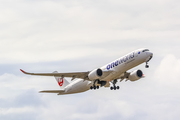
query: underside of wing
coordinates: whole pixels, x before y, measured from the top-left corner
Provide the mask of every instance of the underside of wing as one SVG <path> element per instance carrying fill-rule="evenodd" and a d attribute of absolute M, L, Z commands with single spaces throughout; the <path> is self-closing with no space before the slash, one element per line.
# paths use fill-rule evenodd
<path fill-rule="evenodd" d="M 24 74 L 33 75 L 45 76 L 49 76 L 64 77 L 71 77 L 72 79 L 72 80 L 76 78 L 80 78 L 85 80 L 89 80 L 88 76 L 89 72 L 79 72 L 65 73 L 32 73 L 26 72 L 21 69 L 20 69 Z"/>
<path fill-rule="evenodd" d="M 106 77 L 107 76 L 113 72 L 115 71 L 111 70 L 108 70 L 110 71 L 103 71 L 103 75 L 102 78 Z"/>
<path fill-rule="evenodd" d="M 116 79 L 121 79 L 120 82 L 124 80 L 125 78 L 127 82 L 128 79 L 129 80 L 132 81 L 136 81 L 140 79 L 140 78 L 144 78 L 145 76 L 141 70 L 135 70 L 131 72 L 126 72 L 119 76 L 120 77 Z"/>
<path fill-rule="evenodd" d="M 120 83 L 121 82 L 125 79 L 127 79 L 130 74 L 129 72 L 127 72 L 123 73 L 119 78 L 116 79 L 120 79 Z"/>
<path fill-rule="evenodd" d="M 41 91 L 38 92 L 42 93 L 63 93 L 65 91 L 63 90 L 45 90 Z"/>

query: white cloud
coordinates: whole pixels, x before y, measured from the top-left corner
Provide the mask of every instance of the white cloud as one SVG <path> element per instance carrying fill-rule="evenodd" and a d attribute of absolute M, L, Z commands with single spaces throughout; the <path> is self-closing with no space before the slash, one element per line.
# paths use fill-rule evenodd
<path fill-rule="evenodd" d="M 180 106 L 179 101 L 179 72 L 180 68 L 179 51 L 180 12 L 179 1 L 161 0 L 155 0 L 147 1 L 139 0 L 135 1 L 101 0 L 95 1 L 89 0 L 85 1 L 81 0 L 64 1 L 48 0 L 40 0 L 36 1 L 28 0 L 24 1 L 20 0 L 16 1 L 1 1 L 0 8 L 0 62 L 1 68 L 0 83 L 0 119 L 6 120 L 11 119 L 27 120 L 42 119 L 47 120 L 52 119 L 56 120 L 60 119 L 104 119 L 126 119 L 130 120 L 139 119 L 145 120 L 160 119 L 178 119 Z M 121 88 L 120 91 L 112 91 L 103 88 L 96 91 L 90 91 L 79 94 L 63 96 L 58 96 L 55 94 L 39 94 L 38 91 L 48 89 L 59 89 L 58 85 L 53 77 L 24 76 L 16 75 L 17 68 L 21 67 L 29 70 L 42 72 L 44 71 L 49 72 L 60 69 L 60 72 L 75 70 L 77 71 L 88 70 L 98 67 L 133 50 L 143 47 L 147 47 L 155 54 L 150 64 L 150 68 L 145 70 L 143 66 L 138 66 L 146 73 L 146 78 L 135 82 L 124 82 L 120 83 Z"/>
<path fill-rule="evenodd" d="M 7 74 L 1 75 L 0 79 L 1 81 L 1 92 L 0 107 L 2 116 L 7 119 L 7 116 L 14 116 L 15 118 L 19 118 L 21 114 L 29 115 L 33 112 L 33 119 L 45 119 L 43 120 L 53 119 L 55 120 L 60 118 L 68 120 L 75 119 L 107 119 L 111 118 L 116 119 L 146 119 L 148 120 L 157 118 L 160 119 L 167 119 L 171 117 L 175 119 L 179 116 L 178 112 L 179 104 L 177 100 L 179 94 L 175 91 L 179 88 L 176 85 L 174 90 L 171 86 L 162 87 L 160 86 L 165 86 L 159 77 L 155 79 L 157 80 L 152 80 L 151 75 L 158 73 L 156 72 L 152 74 L 147 74 L 147 77 L 143 79 L 136 82 L 126 82 L 118 83 L 122 88 L 118 91 L 110 91 L 109 88 L 102 88 L 96 91 L 90 91 L 83 93 L 78 94 L 70 95 L 57 96 L 56 94 L 39 94 L 38 91 L 45 89 L 59 89 L 56 82 L 55 82 L 54 78 L 42 77 L 37 76 L 33 77 L 29 76 L 25 77 Z M 54 82 L 51 82 L 53 78 Z"/>
<path fill-rule="evenodd" d="M 22 114 L 28 112 L 32 112 L 35 110 L 33 108 L 25 107 L 21 108 L 11 108 L 5 109 L 1 109 L 1 115 L 8 115 L 13 113 L 14 114 Z"/>
<path fill-rule="evenodd" d="M 18 1 L 18 3 L 13 2 L 9 3 L 4 2 L 1 6 L 1 14 L 0 27 L 1 25 L 0 34 L 0 51 L 1 57 L 0 62 L 1 64 L 8 63 L 15 63 L 53 61 L 71 59 L 90 56 L 97 56 L 105 54 L 112 54 L 117 56 L 124 49 L 129 49 L 125 52 L 139 48 L 136 46 L 145 47 L 143 46 L 152 47 L 161 45 L 165 47 L 170 44 L 177 45 L 169 42 L 173 38 L 174 41 L 179 44 L 179 15 L 179 6 L 170 1 L 164 1 L 164 3 L 153 1 L 145 2 L 140 0 L 135 2 L 121 1 L 100 1 L 95 3 L 94 1 L 73 1 L 69 2 L 65 1 L 48 1 Z M 119 45 L 116 49 L 112 47 Z M 167 50 L 171 50 L 171 48 L 166 48 Z M 114 51 L 120 51 L 118 52 L 114 54 Z M 150 40 L 152 44 L 148 44 Z"/>
<path fill-rule="evenodd" d="M 160 64 L 157 68 L 156 72 L 155 73 L 155 77 L 160 84 L 163 84 L 168 86 L 175 87 L 176 85 L 177 89 L 180 84 L 179 77 L 180 79 L 180 60 L 175 57 L 174 55 L 170 54 L 166 56 L 165 56 L 163 60 L 162 60 Z"/>

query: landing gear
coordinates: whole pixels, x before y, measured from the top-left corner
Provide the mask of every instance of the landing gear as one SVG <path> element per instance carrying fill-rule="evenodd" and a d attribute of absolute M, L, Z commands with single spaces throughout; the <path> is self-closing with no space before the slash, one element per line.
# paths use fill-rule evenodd
<path fill-rule="evenodd" d="M 98 80 L 98 79 L 94 81 L 93 86 L 90 86 L 91 91 L 93 88 L 94 90 L 99 89 L 99 88 L 100 87 L 95 85 L 97 81 L 99 85 L 101 83 L 102 82 Z M 102 87 L 102 84 L 101 85 Z"/>
<path fill-rule="evenodd" d="M 90 86 L 90 89 L 92 90 L 95 89 L 93 90 L 99 89 L 99 86 L 97 86 L 93 85 L 95 86 Z"/>
<path fill-rule="evenodd" d="M 117 90 L 121 88 L 118 86 L 114 86 L 112 87 L 111 85 L 110 90 L 116 90 L 117 88 Z"/>
<path fill-rule="evenodd" d="M 102 88 L 102 86 L 105 86 L 107 82 L 106 81 L 100 81 L 99 79 L 95 80 L 92 86 L 90 86 L 90 89 L 93 90 L 93 89 L 95 90 L 100 88 L 100 86 L 98 86 L 97 84 L 100 84 Z M 113 86 L 110 87 L 111 90 L 116 90 L 116 89 L 118 90 L 119 89 L 121 88 L 119 86 L 116 86 L 116 83 L 117 83 L 117 79 L 116 79 L 112 81 Z M 96 83 L 97 82 L 97 84 Z M 96 86 L 97 85 L 97 86 Z"/>
<path fill-rule="evenodd" d="M 152 59 L 152 56 L 150 56 L 150 57 L 146 62 L 146 63 L 145 67 L 148 68 L 149 68 L 148 62 Z"/>
<path fill-rule="evenodd" d="M 149 68 L 149 66 L 147 62 L 146 63 L 145 67 L 148 68 Z"/>
<path fill-rule="evenodd" d="M 115 85 L 117 83 L 117 79 L 115 79 L 115 81 L 114 79 L 112 83 L 114 85 L 109 88 L 111 89 L 109 90 L 115 90 L 120 88 L 120 87 Z"/>
<path fill-rule="evenodd" d="M 90 87 L 91 91 L 93 88 L 94 90 L 99 89 L 99 86 L 92 86 Z"/>

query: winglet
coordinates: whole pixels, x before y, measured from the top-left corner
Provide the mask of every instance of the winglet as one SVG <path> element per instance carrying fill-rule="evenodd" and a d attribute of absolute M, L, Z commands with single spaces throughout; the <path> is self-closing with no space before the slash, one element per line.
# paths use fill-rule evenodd
<path fill-rule="evenodd" d="M 25 74 L 27 73 L 21 69 L 19 70 Z"/>

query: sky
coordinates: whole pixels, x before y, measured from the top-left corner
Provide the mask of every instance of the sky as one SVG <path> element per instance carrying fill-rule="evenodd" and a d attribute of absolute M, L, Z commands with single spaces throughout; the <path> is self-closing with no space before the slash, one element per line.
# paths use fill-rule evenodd
<path fill-rule="evenodd" d="M 103 120 L 107 120 L 111 119 L 116 120 L 122 119 L 123 120 L 178 120 L 180 116 L 179 112 L 180 108 L 180 79 L 180 47 L 180 1 L 176 0 L 138 0 L 134 1 L 130 0 L 44 0 L 0 0 L 0 95 L 0 119 L 7 120 L 37 120 L 41 119 L 46 120 L 57 120 L 61 119 L 66 120 L 89 120 L 94 119 Z M 112 91 L 107 88 L 100 89 L 77 94 L 58 96 L 55 94 L 47 94 L 37 93 L 41 90 L 52 90 L 60 89 L 56 81 L 53 77 L 34 76 L 28 76 L 21 73 L 19 69 L 31 72 L 51 72 L 55 71 L 62 72 L 78 72 L 89 71 L 102 66 L 130 52 L 140 48 L 147 48 L 154 54 L 153 58 L 149 63 L 150 67 L 147 69 L 144 64 L 138 66 L 128 71 L 130 72 L 137 69 L 142 70 L 146 77 L 134 82 L 119 82 L 120 90 L 116 91 Z"/>

